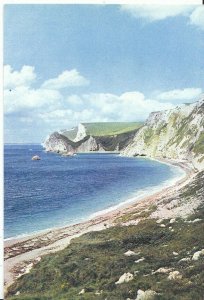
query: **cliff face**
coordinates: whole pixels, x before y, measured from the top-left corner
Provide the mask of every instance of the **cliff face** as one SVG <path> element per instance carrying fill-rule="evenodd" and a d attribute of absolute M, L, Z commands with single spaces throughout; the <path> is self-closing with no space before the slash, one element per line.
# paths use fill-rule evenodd
<path fill-rule="evenodd" d="M 95 139 L 94 138 L 90 136 L 86 136 L 80 140 L 76 142 L 72 141 L 58 132 L 54 132 L 47 138 L 43 144 L 44 147 L 46 151 L 54 152 L 62 154 L 71 153 L 82 152 L 95 151 L 99 150 L 98 144 L 97 144 Z"/>
<path fill-rule="evenodd" d="M 66 142 L 69 140 L 61 134 L 57 132 L 55 132 L 53 133 L 45 139 L 45 140 L 43 144 L 43 148 L 44 147 L 46 151 L 61 153 L 72 152 L 73 150 L 73 148 L 71 144 L 72 142 L 70 143 Z"/>
<path fill-rule="evenodd" d="M 78 127 L 77 134 L 74 140 L 72 141 L 77 142 L 85 138 L 87 135 L 85 126 L 83 124 L 79 124 Z"/>
<path fill-rule="evenodd" d="M 95 136 L 85 135 L 85 130 L 80 126 L 78 126 L 78 131 L 75 138 L 72 140 L 65 136 L 61 133 L 57 132 L 52 133 L 49 137 L 47 137 L 43 144 L 44 148 L 48 151 L 55 152 L 63 154 L 69 153 L 83 152 L 102 151 L 119 151 L 123 149 L 133 138 L 137 129 L 129 132 L 114 135 L 104 136 Z"/>
<path fill-rule="evenodd" d="M 155 158 L 157 157 L 161 157 L 186 160 L 193 163 L 196 168 L 200 170 L 204 168 L 204 99 L 202 99 L 195 103 L 174 108 L 174 109 L 158 112 L 151 113 L 144 126 L 139 129 L 130 143 L 123 149 L 122 154 L 128 156 L 144 155 Z"/>
<path fill-rule="evenodd" d="M 186 160 L 190 162 L 199 170 L 204 169 L 204 98 L 195 103 L 181 106 L 173 109 L 164 111 L 151 113 L 144 125 L 138 129 L 118 134 L 101 136 L 96 136 L 88 135 L 85 127 L 82 123 L 76 128 L 74 133 L 67 135 L 57 132 L 53 133 L 45 140 L 44 145 L 46 150 L 60 153 L 77 152 L 104 151 L 120 151 L 122 155 L 131 156 L 145 155 L 146 156 L 156 158 L 168 158 L 172 159 Z"/>

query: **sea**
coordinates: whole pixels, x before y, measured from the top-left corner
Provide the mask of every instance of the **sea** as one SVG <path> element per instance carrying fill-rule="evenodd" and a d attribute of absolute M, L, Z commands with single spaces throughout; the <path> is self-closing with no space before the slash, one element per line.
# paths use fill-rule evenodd
<path fill-rule="evenodd" d="M 84 153 L 69 157 L 65 157 L 50 152 L 46 153 L 41 145 L 10 144 L 6 144 L 4 148 L 4 239 L 10 239 L 16 237 L 26 236 L 30 234 L 42 231 L 47 229 L 61 227 L 77 223 L 87 220 L 101 213 L 110 211 L 126 203 L 130 203 L 144 196 L 160 190 L 161 188 L 169 185 L 185 175 L 184 171 L 177 167 L 146 158 L 136 158 L 123 157 L 113 153 Z M 42 160 L 36 161 L 30 160 L 35 155 L 39 155 Z"/>

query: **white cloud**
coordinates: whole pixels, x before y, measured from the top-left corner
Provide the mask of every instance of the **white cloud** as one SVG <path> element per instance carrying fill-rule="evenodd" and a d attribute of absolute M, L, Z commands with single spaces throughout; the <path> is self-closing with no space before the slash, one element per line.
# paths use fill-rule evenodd
<path fill-rule="evenodd" d="M 74 69 L 69 71 L 67 70 L 61 73 L 58 77 L 50 79 L 44 82 L 42 86 L 44 88 L 56 89 L 60 89 L 73 86 L 81 86 L 88 85 L 89 83 L 89 81 L 81 75 L 80 74 L 76 69 Z"/>
<path fill-rule="evenodd" d="M 75 107 L 63 108 L 47 113 L 43 113 L 39 116 L 47 122 L 52 124 L 55 123 L 58 129 L 60 125 L 69 127 L 70 122 L 72 122 L 71 126 L 75 125 L 80 122 L 119 121 L 139 121 L 144 120 L 148 117 L 149 113 L 156 110 L 171 109 L 174 105 L 170 103 L 162 103 L 158 101 L 150 99 L 146 99 L 144 95 L 136 90 L 132 92 L 127 92 L 120 95 L 110 94 L 106 93 L 92 94 L 88 94 L 80 96 L 71 95 L 71 98 L 75 97 L 85 104 L 77 108 Z"/>
<path fill-rule="evenodd" d="M 38 115 L 40 119 L 47 123 L 49 127 L 51 125 L 54 130 L 59 130 L 63 128 L 69 129 L 70 128 L 77 125 L 78 123 L 83 122 L 91 122 L 104 121 L 108 121 L 108 119 L 103 117 L 96 113 L 97 112 L 90 107 L 89 108 L 83 109 L 76 111 L 72 109 L 59 109 L 49 112 L 45 112 L 41 113 Z"/>
<path fill-rule="evenodd" d="M 83 104 L 82 100 L 81 99 L 78 95 L 70 95 L 72 96 L 68 96 L 67 99 L 67 103 L 72 106 L 82 106 Z"/>
<path fill-rule="evenodd" d="M 187 18 L 189 24 L 192 25 L 197 26 L 199 29 L 204 30 L 204 7 L 201 5 L 197 6 L 187 5 L 178 5 L 172 4 L 174 5 L 121 5 L 121 10 L 128 13 L 133 17 L 138 19 L 142 19 L 147 22 L 151 22 L 160 21 L 171 17 L 182 16 Z"/>
<path fill-rule="evenodd" d="M 62 118 L 69 118 L 71 117 L 73 112 L 71 111 L 73 110 L 67 109 L 57 109 L 53 111 L 43 112 L 39 114 L 39 117 L 43 119 L 44 121 L 48 122 L 53 120 L 57 120 L 59 117 L 59 119 Z"/>
<path fill-rule="evenodd" d="M 14 71 L 11 67 L 10 65 L 5 65 L 4 68 L 4 88 L 12 89 L 13 88 L 19 86 L 29 86 L 35 81 L 36 77 L 35 70 L 34 72 L 34 67 L 30 66 L 23 66 L 20 71 Z"/>
<path fill-rule="evenodd" d="M 202 89 L 200 88 L 187 88 L 183 89 L 176 89 L 168 91 L 161 93 L 158 95 L 157 96 L 158 99 L 168 101 L 176 101 L 181 100 L 184 102 L 188 102 L 189 100 L 193 100 L 195 101 L 197 97 L 201 95 L 202 91 Z"/>
<path fill-rule="evenodd" d="M 10 65 L 6 65 L 4 68 L 4 95 L 5 113 L 12 113 L 22 111 L 22 110 L 37 109 L 44 107 L 47 107 L 48 110 L 53 109 L 59 106 L 63 97 L 64 96 L 57 90 L 66 86 L 72 86 L 88 84 L 88 80 L 81 76 L 77 70 L 66 71 L 61 74 L 56 78 L 45 81 L 40 88 L 33 89 L 31 85 L 35 82 L 36 76 L 33 66 L 23 66 L 20 71 L 14 71 Z M 73 101 L 77 102 L 77 97 L 70 99 L 73 105 Z M 78 99 L 78 106 L 79 104 L 80 99 Z"/>
<path fill-rule="evenodd" d="M 21 87 L 17 87 L 11 91 L 7 89 L 4 91 L 4 95 L 5 113 L 9 113 L 18 112 L 23 110 L 27 110 L 40 108 L 44 106 L 44 107 L 55 106 L 58 104 L 61 99 L 61 95 L 58 91 L 54 90 L 42 89 L 31 89 L 25 86 L 19 86 Z"/>
<path fill-rule="evenodd" d="M 62 93 L 56 89 L 51 89 L 49 85 L 43 85 L 38 88 L 33 88 L 32 84 L 37 76 L 31 76 L 26 81 L 25 74 L 25 70 L 17 72 L 12 70 L 11 67 L 7 67 L 7 73 L 10 79 L 6 78 L 7 82 L 11 81 L 4 90 L 4 97 L 6 118 L 5 119 L 7 123 L 15 119 L 16 122 L 11 122 L 7 129 L 11 128 L 15 123 L 15 128 L 12 128 L 13 132 L 17 129 L 28 128 L 32 130 L 34 125 L 40 133 L 35 133 L 44 136 L 53 131 L 65 128 L 70 128 L 80 122 L 88 122 L 127 121 L 144 121 L 152 111 L 170 109 L 174 107 L 174 103 L 177 104 L 179 100 L 184 102 L 193 100 L 203 91 L 198 88 L 188 88 L 181 90 L 180 89 L 159 93 L 158 91 L 153 99 L 148 98 L 142 93 L 138 91 L 130 91 L 119 95 L 108 93 L 92 93 L 80 95 L 74 94 L 70 96 L 66 90 Z M 29 74 L 33 74 L 34 68 L 28 68 L 27 71 Z M 16 74 L 17 84 L 12 76 L 13 73 Z M 12 82 L 13 89 L 8 88 Z"/>
<path fill-rule="evenodd" d="M 139 19 L 140 18 L 144 19 L 147 21 L 156 21 L 163 20 L 170 17 L 174 17 L 180 15 L 184 16 L 188 16 L 189 12 L 191 12 L 193 8 L 191 7 L 193 6 L 182 5 L 184 6 L 178 5 L 122 5 L 121 7 L 122 11 L 128 12 L 130 14 L 134 17 Z"/>
<path fill-rule="evenodd" d="M 198 6 L 192 13 L 190 16 L 190 24 L 194 25 L 198 27 L 203 30 L 204 30 L 204 7 L 202 6 Z"/>

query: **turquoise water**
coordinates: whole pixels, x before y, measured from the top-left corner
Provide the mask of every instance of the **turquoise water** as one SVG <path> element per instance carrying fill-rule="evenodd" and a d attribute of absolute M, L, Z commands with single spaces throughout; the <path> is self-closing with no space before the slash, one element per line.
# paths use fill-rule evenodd
<path fill-rule="evenodd" d="M 40 145 L 5 145 L 5 238 L 9 238 L 32 233 L 38 231 L 54 227 L 58 227 L 79 222 L 92 216 L 102 210 L 109 210 L 120 204 L 154 191 L 160 187 L 166 185 L 177 177 L 184 174 L 178 167 L 174 167 L 151 160 L 143 158 L 131 158 L 121 157 L 115 154 L 101 154 L 97 153 L 85 154 L 79 154 L 73 157 L 64 157 L 51 153 L 45 153 Z M 40 155 L 41 161 L 31 161 L 32 155 Z"/>

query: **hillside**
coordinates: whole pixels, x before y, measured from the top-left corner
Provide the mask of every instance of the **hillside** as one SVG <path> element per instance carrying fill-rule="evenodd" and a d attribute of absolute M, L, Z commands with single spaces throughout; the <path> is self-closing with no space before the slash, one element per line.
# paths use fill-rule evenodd
<path fill-rule="evenodd" d="M 123 149 L 122 154 L 126 156 L 132 156 L 145 155 L 149 157 L 168 158 L 173 159 L 186 160 L 193 164 L 195 168 L 202 170 L 204 167 L 204 99 L 202 98 L 201 100 L 192 104 L 184 105 L 165 111 L 151 113 L 144 125 L 136 133 L 132 141 Z"/>
<path fill-rule="evenodd" d="M 133 137 L 135 133 L 142 125 L 142 123 L 131 123 L 125 122 L 113 123 L 87 123 L 79 124 L 77 127 L 70 130 L 64 130 L 59 132 L 55 132 L 50 135 L 44 142 L 44 148 L 48 151 L 56 152 L 62 154 L 78 152 L 103 151 L 119 151 L 125 147 Z"/>
<path fill-rule="evenodd" d="M 202 299 L 204 293 L 203 276 L 204 257 L 203 240 L 203 214 L 204 210 L 203 201 L 203 186 L 204 172 L 200 172 L 190 184 L 179 192 L 180 207 L 187 204 L 191 205 L 196 193 L 196 199 L 200 201 L 196 209 L 186 219 L 176 218 L 156 219 L 151 217 L 158 210 L 157 203 L 142 210 L 135 207 L 135 213 L 130 215 L 133 220 L 141 219 L 137 226 L 130 225 L 122 226 L 128 219 L 128 215 L 124 215 L 122 218 L 116 219 L 116 226 L 97 232 L 91 232 L 73 240 L 70 246 L 59 252 L 43 257 L 40 263 L 33 267 L 30 273 L 21 277 L 10 287 L 8 299 L 23 300 L 35 299 L 43 300 L 47 299 L 54 300 L 76 299 L 83 300 L 105 300 L 125 300 L 129 299 L 136 300 L 154 299 L 159 300 L 183 300 Z M 169 204 L 174 203 L 178 196 L 177 193 L 172 195 Z M 129 274 L 128 281 L 123 283 L 124 273 Z M 167 198 L 162 200 L 162 204 L 166 205 Z M 19 291 L 20 295 L 15 296 Z"/>
<path fill-rule="evenodd" d="M 97 137 L 102 136 L 106 136 L 115 135 L 123 133 L 132 131 L 141 127 L 143 123 L 141 122 L 98 122 L 96 123 L 82 123 L 80 124 L 84 126 L 86 134 L 88 135 Z M 75 127 L 70 130 L 63 130 L 61 133 L 66 137 L 71 140 L 73 140 L 77 137 L 78 127 Z"/>
<path fill-rule="evenodd" d="M 129 123 L 84 123 L 79 125 L 71 130 L 64 130 L 60 132 L 54 132 L 44 141 L 44 146 L 47 151 L 51 151 L 63 154 L 78 152 L 103 151 L 119 151 L 122 155 L 129 156 L 146 156 L 156 158 L 163 158 L 185 160 L 193 164 L 196 169 L 201 170 L 204 168 L 204 99 L 202 98 L 197 102 L 190 104 L 185 104 L 169 110 L 151 113 L 149 117 L 144 124 L 135 122 Z"/>

